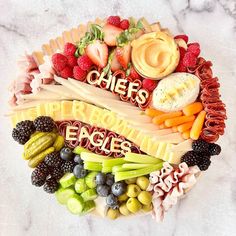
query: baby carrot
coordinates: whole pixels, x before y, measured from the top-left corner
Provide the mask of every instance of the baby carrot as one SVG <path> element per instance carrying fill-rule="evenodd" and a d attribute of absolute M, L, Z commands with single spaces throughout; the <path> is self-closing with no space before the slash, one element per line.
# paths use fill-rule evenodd
<path fill-rule="evenodd" d="M 177 132 L 178 131 L 177 126 L 173 126 L 172 129 L 173 132 Z"/>
<path fill-rule="evenodd" d="M 190 104 L 184 107 L 183 110 L 184 115 L 187 115 L 188 116 L 196 114 L 203 110 L 203 106 L 201 102 L 196 102 L 191 104 Z"/>
<path fill-rule="evenodd" d="M 165 113 L 163 112 L 155 109 L 149 108 L 148 108 L 145 110 L 145 114 L 151 117 L 154 117 L 160 115 Z"/>
<path fill-rule="evenodd" d="M 197 140 L 199 138 L 204 122 L 206 114 L 206 113 L 204 110 L 200 112 L 194 122 L 190 132 L 190 138 L 194 140 Z"/>
<path fill-rule="evenodd" d="M 190 129 L 191 129 L 192 125 L 193 125 L 193 121 L 189 121 L 191 122 L 184 123 L 178 126 L 177 125 L 177 130 L 182 133 Z"/>
<path fill-rule="evenodd" d="M 165 124 L 163 123 L 159 125 L 160 130 L 161 129 L 163 129 L 167 128 Z"/>
<path fill-rule="evenodd" d="M 173 112 L 159 115 L 154 117 L 152 120 L 153 123 L 158 125 L 162 124 L 165 120 L 172 118 L 177 117 L 182 115 L 182 112 L 180 111 L 176 111 L 178 112 Z"/>
<path fill-rule="evenodd" d="M 195 116 L 179 116 L 181 117 L 177 117 L 165 120 L 165 125 L 168 127 L 178 126 L 178 125 L 188 122 L 193 121 L 195 118 Z"/>
<path fill-rule="evenodd" d="M 185 139 L 189 139 L 190 137 L 190 129 L 182 133 L 182 137 Z"/>

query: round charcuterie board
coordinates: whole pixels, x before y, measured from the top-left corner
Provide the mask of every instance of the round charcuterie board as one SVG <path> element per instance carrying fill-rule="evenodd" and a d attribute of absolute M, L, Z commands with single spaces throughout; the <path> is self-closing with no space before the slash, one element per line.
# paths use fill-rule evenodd
<path fill-rule="evenodd" d="M 22 146 L 22 157 L 32 171 L 31 182 L 33 186 L 39 187 L 47 193 L 54 195 L 57 201 L 73 214 L 81 216 L 88 214 L 94 214 L 112 219 L 122 216 L 126 217 L 132 215 L 151 214 L 156 221 L 163 220 L 164 214 L 184 196 L 196 183 L 200 174 L 209 168 L 212 158 L 220 154 L 222 148 L 215 142 L 224 134 L 226 114 L 225 106 L 220 97 L 220 86 L 219 79 L 213 75 L 212 63 L 201 56 L 201 50 L 199 42 L 190 42 L 187 35 L 174 35 L 167 29 L 162 27 L 159 22 L 149 24 L 145 18 L 138 19 L 130 18 L 122 19 L 118 16 L 111 16 L 103 20 L 99 19 L 66 31 L 59 36 L 42 45 L 41 49 L 21 57 L 18 62 L 19 74 L 10 89 L 11 94 L 9 115 L 13 124 L 12 138 Z"/>

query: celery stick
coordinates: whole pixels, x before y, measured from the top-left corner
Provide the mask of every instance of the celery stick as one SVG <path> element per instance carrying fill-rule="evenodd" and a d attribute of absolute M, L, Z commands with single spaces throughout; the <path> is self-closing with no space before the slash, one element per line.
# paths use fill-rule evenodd
<path fill-rule="evenodd" d="M 116 165 L 118 166 L 113 166 L 112 169 L 112 173 L 121 172 L 122 171 L 126 171 L 130 169 L 123 168 L 123 165 Z"/>
<path fill-rule="evenodd" d="M 102 172 L 105 173 L 111 173 L 112 171 L 112 167 L 104 166 L 102 166 Z"/>
<path fill-rule="evenodd" d="M 145 168 L 146 167 L 152 166 L 154 164 L 141 164 L 137 163 L 139 164 L 135 163 L 126 163 L 122 165 L 123 168 L 128 169 L 132 169 L 132 170 Z"/>
<path fill-rule="evenodd" d="M 102 164 L 100 163 L 95 162 L 91 162 L 85 161 L 84 164 L 84 168 L 91 171 L 101 171 L 102 169 Z"/>
<path fill-rule="evenodd" d="M 100 155 L 92 153 L 82 152 L 81 155 L 81 159 L 85 161 L 93 162 L 97 162 L 102 163 L 103 160 L 105 159 L 105 160 L 107 159 L 111 159 L 111 157 Z"/>
<path fill-rule="evenodd" d="M 163 165 L 163 163 L 158 163 L 160 164 L 157 164 L 147 167 L 141 169 L 128 171 L 118 172 L 115 173 L 115 182 L 131 178 L 133 178 L 149 174 L 150 173 L 161 169 Z"/>
<path fill-rule="evenodd" d="M 125 161 L 130 162 L 146 164 L 157 164 L 161 162 L 163 161 L 157 158 L 142 154 L 138 154 L 129 152 L 127 152 L 124 159 Z"/>
<path fill-rule="evenodd" d="M 82 147 L 78 146 L 74 148 L 73 152 L 76 154 L 82 154 L 80 153 L 85 152 L 92 153 L 90 151 Z"/>
<path fill-rule="evenodd" d="M 127 162 L 123 159 L 125 158 L 114 158 L 107 160 L 103 160 L 102 164 L 104 168 L 105 167 L 112 167 L 118 165 L 120 165 L 125 163 Z"/>

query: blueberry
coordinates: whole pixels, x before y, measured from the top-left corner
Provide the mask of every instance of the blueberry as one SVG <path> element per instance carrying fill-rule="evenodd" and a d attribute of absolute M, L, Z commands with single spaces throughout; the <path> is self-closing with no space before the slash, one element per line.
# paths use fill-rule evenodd
<path fill-rule="evenodd" d="M 98 185 L 96 188 L 96 190 L 99 196 L 103 197 L 107 197 L 109 193 L 110 189 L 110 187 L 106 185 Z"/>
<path fill-rule="evenodd" d="M 126 184 L 123 182 L 115 182 L 112 186 L 111 188 L 112 192 L 115 196 L 119 196 L 125 193 L 126 191 Z"/>
<path fill-rule="evenodd" d="M 106 198 L 106 202 L 107 206 L 114 208 L 112 209 L 116 208 L 117 205 L 118 207 L 118 201 L 117 197 L 112 194 L 109 194 Z"/>
<path fill-rule="evenodd" d="M 109 174 L 106 175 L 106 184 L 110 186 L 112 186 L 112 185 L 114 182 L 114 176 L 113 175 L 109 173 Z"/>
<path fill-rule="evenodd" d="M 84 178 L 87 174 L 87 169 L 86 171 L 83 167 L 83 165 L 79 165 L 79 164 L 75 166 L 73 170 L 73 175 L 74 173 L 75 177 L 80 178 Z"/>
<path fill-rule="evenodd" d="M 83 160 L 82 160 L 80 155 L 77 154 L 74 158 L 74 162 L 75 162 L 82 165 L 83 164 Z"/>
<path fill-rule="evenodd" d="M 67 161 L 72 160 L 72 159 L 74 155 L 71 149 L 67 147 L 63 147 L 65 148 L 62 148 L 60 152 L 60 156 L 63 160 Z"/>
<path fill-rule="evenodd" d="M 97 185 L 101 185 L 105 184 L 106 180 L 106 175 L 103 173 L 99 173 L 96 175 L 96 179 L 95 180 Z"/>

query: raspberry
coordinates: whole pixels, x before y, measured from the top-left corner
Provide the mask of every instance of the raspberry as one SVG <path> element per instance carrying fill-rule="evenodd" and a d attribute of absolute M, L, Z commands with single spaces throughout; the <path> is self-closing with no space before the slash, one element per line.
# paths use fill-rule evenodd
<path fill-rule="evenodd" d="M 157 85 L 156 81 L 155 81 L 151 79 L 144 79 L 142 83 L 143 83 L 143 88 L 144 88 L 151 92 L 155 89 Z"/>
<path fill-rule="evenodd" d="M 186 66 L 183 65 L 183 61 L 180 61 L 178 65 L 175 70 L 175 72 L 186 72 L 187 70 Z"/>
<path fill-rule="evenodd" d="M 120 17 L 118 16 L 109 16 L 107 20 L 107 23 L 113 25 L 117 27 L 120 27 Z"/>
<path fill-rule="evenodd" d="M 135 67 L 131 67 L 130 72 L 130 77 L 135 80 L 136 79 L 140 79 L 141 77 L 140 76 L 134 68 Z"/>
<path fill-rule="evenodd" d="M 197 59 L 196 55 L 191 52 L 187 52 L 184 56 L 183 61 L 183 65 L 187 67 L 192 67 L 196 65 Z"/>
<path fill-rule="evenodd" d="M 67 57 L 68 61 L 68 65 L 72 67 L 73 67 L 77 65 L 77 59 L 74 55 L 70 55 L 68 56 Z"/>
<path fill-rule="evenodd" d="M 73 70 L 70 66 L 66 66 L 60 73 L 60 76 L 67 79 L 69 76 L 70 78 L 73 77 Z"/>
<path fill-rule="evenodd" d="M 75 66 L 73 69 L 73 74 L 75 79 L 82 81 L 83 81 L 87 74 L 87 72 L 86 71 L 81 69 L 79 66 Z"/>
<path fill-rule="evenodd" d="M 124 30 L 128 29 L 130 24 L 129 25 L 129 20 L 125 19 L 121 21 L 119 27 Z"/>
<path fill-rule="evenodd" d="M 190 43 L 192 44 L 188 44 L 188 48 L 187 51 L 193 53 L 197 58 L 199 56 L 200 52 L 200 45 L 197 43 Z"/>
<path fill-rule="evenodd" d="M 186 50 L 182 47 L 179 47 L 180 59 L 184 59 L 183 58 L 186 53 Z"/>
<path fill-rule="evenodd" d="M 55 53 L 52 57 L 52 62 L 53 66 L 57 72 L 59 72 L 63 70 L 66 66 L 68 61 L 66 57 L 63 54 L 59 53 Z"/>
<path fill-rule="evenodd" d="M 93 64 L 93 63 L 89 57 L 85 54 L 85 55 L 80 56 L 77 60 L 77 62 L 79 66 L 82 70 L 87 71 L 90 69 Z"/>
<path fill-rule="evenodd" d="M 175 39 L 183 39 L 187 44 L 188 40 L 188 36 L 186 35 L 178 35 L 173 38 Z"/>
<path fill-rule="evenodd" d="M 76 50 L 76 46 L 74 44 L 70 43 L 66 43 L 64 46 L 64 52 L 63 50 L 64 55 L 69 56 L 70 55 L 74 55 Z"/>

